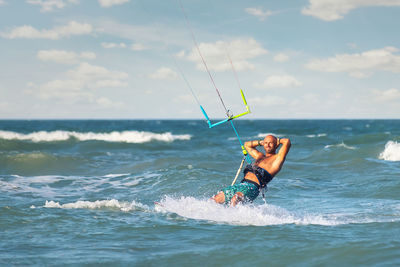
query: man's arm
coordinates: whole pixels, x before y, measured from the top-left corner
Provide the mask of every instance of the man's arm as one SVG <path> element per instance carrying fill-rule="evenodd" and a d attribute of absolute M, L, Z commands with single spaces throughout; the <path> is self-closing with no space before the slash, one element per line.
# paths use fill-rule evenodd
<path fill-rule="evenodd" d="M 282 163 L 285 161 L 286 156 L 288 153 L 290 149 L 291 145 L 290 139 L 286 138 L 281 138 L 283 139 L 277 139 L 277 146 L 282 145 L 278 153 L 278 157 Z"/>
<path fill-rule="evenodd" d="M 256 160 L 257 160 L 263 157 L 264 155 L 264 154 L 257 150 L 255 147 L 263 145 L 263 141 L 257 140 L 253 140 L 255 141 L 248 141 L 244 143 L 244 146 L 247 152 Z"/>

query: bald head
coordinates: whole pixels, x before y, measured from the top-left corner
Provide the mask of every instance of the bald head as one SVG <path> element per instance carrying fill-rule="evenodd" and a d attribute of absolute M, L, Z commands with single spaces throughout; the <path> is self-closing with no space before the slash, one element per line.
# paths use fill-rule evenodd
<path fill-rule="evenodd" d="M 277 142 L 277 138 L 275 136 L 271 135 L 267 135 L 264 139 L 264 144 L 263 146 L 267 154 L 275 154 L 277 147 L 278 147 Z"/>
<path fill-rule="evenodd" d="M 275 141 L 275 144 L 277 142 L 277 138 L 275 136 L 271 135 L 268 135 L 264 138 L 264 142 L 271 141 Z"/>

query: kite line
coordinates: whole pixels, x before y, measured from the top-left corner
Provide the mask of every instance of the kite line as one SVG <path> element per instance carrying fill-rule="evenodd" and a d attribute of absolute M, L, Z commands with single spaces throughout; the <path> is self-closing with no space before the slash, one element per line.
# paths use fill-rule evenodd
<path fill-rule="evenodd" d="M 230 122 L 231 125 L 241 146 L 244 157 L 241 164 L 236 176 L 232 184 L 234 184 L 241 169 L 243 165 L 245 158 L 250 165 L 252 163 L 250 158 L 245 148 L 236 128 L 233 123 L 234 119 L 241 117 L 251 112 L 248 105 L 242 89 L 241 88 L 237 73 L 232 62 L 232 60 L 227 50 L 227 54 L 234 74 L 239 87 L 242 99 L 246 109 L 246 111 L 237 115 L 233 115 L 233 113 L 227 108 L 217 87 L 213 77 L 203 56 L 189 21 L 188 17 L 184 8 L 182 4 L 181 0 L 179 0 L 179 4 L 183 14 L 185 18 L 186 24 L 191 34 L 193 42 L 211 81 L 215 89 L 223 107 L 224 107 L 227 118 L 217 122 L 213 123 L 211 121 L 205 110 L 198 100 L 189 84 L 189 87 L 192 93 L 195 97 L 196 101 L 199 105 L 201 110 L 207 121 L 209 128 L 213 128 L 226 122 Z M 186 84 L 188 83 L 185 77 Z"/>

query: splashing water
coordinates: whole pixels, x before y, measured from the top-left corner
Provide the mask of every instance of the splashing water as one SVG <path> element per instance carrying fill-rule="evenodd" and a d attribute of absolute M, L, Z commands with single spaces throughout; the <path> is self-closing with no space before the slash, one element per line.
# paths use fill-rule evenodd
<path fill-rule="evenodd" d="M 191 197 L 182 197 L 178 199 L 167 196 L 159 203 L 155 205 L 156 212 L 166 212 L 175 213 L 183 217 L 191 219 L 203 220 L 220 223 L 224 223 L 234 225 L 248 225 L 261 226 L 286 224 L 313 225 L 322 225 L 329 226 L 349 223 L 349 221 L 344 219 L 337 219 L 337 215 L 303 214 L 289 211 L 283 208 L 273 205 L 268 204 L 256 205 L 239 205 L 232 207 L 221 205 L 209 200 L 201 200 Z"/>
<path fill-rule="evenodd" d="M 394 141 L 388 141 L 385 146 L 385 147 L 384 151 L 380 153 L 379 158 L 388 161 L 400 161 L 400 143 L 398 143 Z"/>

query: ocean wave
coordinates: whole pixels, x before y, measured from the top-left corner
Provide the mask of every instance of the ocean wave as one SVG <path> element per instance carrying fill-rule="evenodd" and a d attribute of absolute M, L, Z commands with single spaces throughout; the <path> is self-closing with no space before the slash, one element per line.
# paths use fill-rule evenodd
<path fill-rule="evenodd" d="M 114 178 L 121 177 L 125 177 L 130 175 L 130 173 L 126 173 L 122 174 L 108 174 L 102 177 L 107 178 Z"/>
<path fill-rule="evenodd" d="M 338 148 L 336 147 L 348 149 L 350 150 L 354 150 L 358 148 L 357 147 L 346 145 L 343 141 L 342 143 L 333 145 L 327 145 L 326 144 L 325 149 L 334 148 Z"/>
<path fill-rule="evenodd" d="M 57 195 L 56 189 L 49 186 L 51 183 L 56 183 L 62 179 L 54 176 L 42 176 L 30 177 L 30 178 L 22 176 L 16 175 L 12 175 L 6 180 L 0 180 L 0 190 L 9 193 L 14 193 L 19 194 L 23 193 L 32 194 L 36 196 L 47 197 L 51 198 Z"/>
<path fill-rule="evenodd" d="M 45 162 L 49 160 L 55 159 L 55 157 L 46 153 L 38 152 L 32 152 L 30 153 L 21 153 L 8 155 L 5 157 L 11 161 L 27 164 L 32 163 L 34 163 Z"/>
<path fill-rule="evenodd" d="M 287 137 L 287 136 L 281 134 L 269 133 L 259 133 L 253 138 L 264 138 L 268 135 L 272 135 L 280 138 Z M 329 135 L 326 133 L 319 133 L 317 134 L 309 134 L 305 135 L 305 137 L 312 138 L 316 138 L 325 137 Z M 298 135 L 301 137 L 303 137 L 303 135 Z M 296 135 L 292 135 L 290 136 L 294 136 Z"/>
<path fill-rule="evenodd" d="M 399 143 L 395 141 L 388 141 L 385 146 L 385 147 L 384 151 L 380 153 L 379 158 L 387 161 L 400 161 L 400 143 Z"/>
<path fill-rule="evenodd" d="M 0 191 L 6 192 L 10 194 L 22 194 L 33 195 L 36 197 L 43 197 L 47 199 L 52 199 L 60 195 L 79 198 L 82 193 L 86 192 L 102 194 L 103 190 L 109 193 L 111 191 L 128 190 L 130 194 L 134 194 L 138 191 L 137 186 L 149 175 L 143 174 L 138 175 L 124 174 L 109 174 L 102 176 L 74 176 L 52 175 L 24 176 L 15 175 L 5 176 L 0 176 Z"/>
<path fill-rule="evenodd" d="M 140 203 L 134 201 L 130 202 L 121 202 L 115 199 L 107 200 L 85 201 L 78 201 L 70 203 L 62 204 L 58 202 L 52 201 L 46 201 L 44 207 L 47 208 L 73 209 L 99 209 L 106 208 L 117 209 L 126 212 L 138 210 L 145 211 L 150 210 L 147 206 Z"/>
<path fill-rule="evenodd" d="M 310 134 L 305 136 L 309 138 L 321 137 L 325 137 L 328 135 L 325 133 L 321 133 L 319 134 Z"/>
<path fill-rule="evenodd" d="M 111 142 L 140 143 L 144 143 L 152 141 L 156 141 L 171 142 L 177 140 L 191 140 L 191 135 L 187 134 L 181 135 L 174 135 L 169 132 L 161 133 L 157 133 L 142 131 L 123 131 L 121 132 L 115 131 L 107 133 L 82 132 L 68 131 L 63 131 L 59 130 L 55 131 L 41 131 L 25 134 L 9 131 L 0 131 L 0 139 L 13 140 L 24 140 L 35 142 L 44 142 L 65 141 L 71 138 L 75 138 L 81 141 L 88 141 L 93 140 Z"/>

